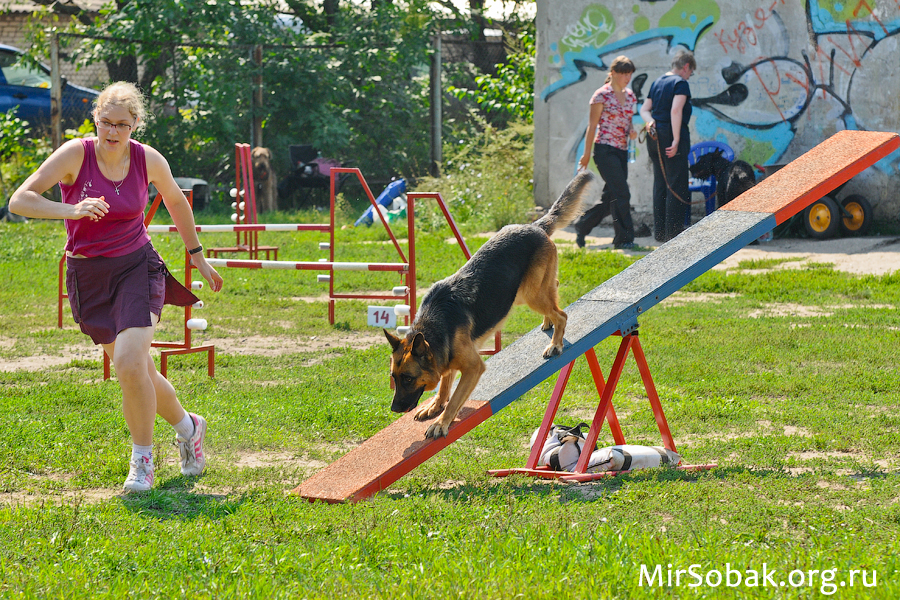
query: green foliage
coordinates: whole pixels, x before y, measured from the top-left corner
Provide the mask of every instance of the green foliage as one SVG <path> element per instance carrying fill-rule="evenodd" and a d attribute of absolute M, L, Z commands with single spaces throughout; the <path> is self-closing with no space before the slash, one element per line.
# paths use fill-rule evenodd
<path fill-rule="evenodd" d="M 504 122 L 509 119 L 518 119 L 530 123 L 533 117 L 535 52 L 535 39 L 532 33 L 523 33 L 518 40 L 520 48 L 509 56 L 506 63 L 497 65 L 497 75 L 483 75 L 476 77 L 475 82 L 477 86 L 476 90 L 450 86 L 447 92 L 462 100 L 470 100 L 477 104 L 486 115 L 500 122 Z"/>
<path fill-rule="evenodd" d="M 15 116 L 16 106 L 4 113 L 0 113 L 0 203 L 5 204 L 13 193 L 25 179 L 33 173 L 45 158 L 49 155 L 51 150 L 49 142 L 43 138 L 31 139 L 31 129 L 28 122 Z"/>
<path fill-rule="evenodd" d="M 152 108 L 142 140 L 163 151 L 177 175 L 201 177 L 216 185 L 227 186 L 234 175 L 233 143 L 249 142 L 254 118 L 263 122 L 262 144 L 273 150 L 276 170 L 285 173 L 289 168 L 289 144 L 311 143 L 326 156 L 352 162 L 371 178 L 384 180 L 396 175 L 408 176 L 427 170 L 429 146 L 427 75 L 428 27 L 413 27 L 421 21 L 422 9 L 418 2 L 406 7 L 383 2 L 376 10 L 347 3 L 326 31 L 314 32 L 307 27 L 291 28 L 278 21 L 278 7 L 270 3 L 208 2 L 204 0 L 167 0 L 163 2 L 127 2 L 103 10 L 101 17 L 88 26 L 73 23 L 70 32 L 107 38 L 101 43 L 96 39 L 62 36 L 68 54 L 83 66 L 103 61 L 114 79 L 130 79 L 140 84 Z M 252 99 L 259 82 L 264 96 L 261 106 Z M 259 64 L 253 55 L 255 47 L 263 48 Z"/>
<path fill-rule="evenodd" d="M 451 214 L 468 231 L 496 230 L 510 223 L 529 222 L 529 212 L 534 208 L 532 170 L 533 166 L 533 127 L 525 123 L 514 123 L 504 129 L 498 129 L 481 120 L 480 125 L 461 139 L 447 141 L 443 150 L 444 159 L 441 178 L 422 178 L 417 183 L 417 190 L 438 192 L 449 205 Z M 422 213 L 420 225 L 426 229 L 442 227 L 446 221 L 437 209 L 430 205 Z"/>

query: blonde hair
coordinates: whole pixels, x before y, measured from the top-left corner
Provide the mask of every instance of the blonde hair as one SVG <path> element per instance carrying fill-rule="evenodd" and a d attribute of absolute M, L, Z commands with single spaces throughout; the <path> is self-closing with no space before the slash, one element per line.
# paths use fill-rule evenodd
<path fill-rule="evenodd" d="M 634 73 L 636 69 L 634 64 L 628 56 L 620 55 L 613 60 L 610 66 L 610 69 L 606 79 L 605 83 L 609 83 L 611 80 L 611 75 L 613 72 L 618 73 Z"/>
<path fill-rule="evenodd" d="M 126 109 L 137 121 L 133 130 L 135 134 L 143 128 L 146 115 L 144 97 L 134 84 L 127 82 L 119 81 L 107 86 L 94 101 L 94 109 L 93 113 L 95 120 L 103 108 L 110 105 Z"/>
<path fill-rule="evenodd" d="M 697 68 L 697 64 L 694 56 L 692 52 L 687 50 L 679 50 L 676 54 L 672 62 L 672 70 L 680 70 L 688 64 L 694 72 Z"/>

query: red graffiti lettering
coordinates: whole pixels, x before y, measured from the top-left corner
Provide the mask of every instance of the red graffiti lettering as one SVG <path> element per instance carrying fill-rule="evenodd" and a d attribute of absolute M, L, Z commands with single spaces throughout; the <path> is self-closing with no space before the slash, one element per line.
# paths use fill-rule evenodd
<path fill-rule="evenodd" d="M 808 80 L 804 80 L 802 81 L 789 72 L 785 72 L 785 79 L 797 84 L 804 89 L 808 96 L 809 93 L 810 86 Z"/>
<path fill-rule="evenodd" d="M 773 0 L 768 8 L 757 8 L 753 16 L 753 24 L 742 21 L 732 31 L 728 32 L 723 28 L 718 32 L 713 34 L 727 55 L 729 50 L 736 49 L 741 53 L 745 52 L 748 46 L 756 46 L 758 42 L 756 32 L 766 26 L 767 21 L 772 15 L 779 4 L 784 5 L 787 0 Z M 899 4 L 900 0 L 893 0 Z"/>
<path fill-rule="evenodd" d="M 729 48 L 734 48 L 734 44 L 725 38 L 726 34 L 722 31 L 713 33 L 714 36 L 720 44 L 727 55 Z"/>
<path fill-rule="evenodd" d="M 758 65 L 753 66 L 753 71 L 773 105 L 784 122 L 785 118 L 784 115 L 775 99 L 776 96 L 780 93 L 781 81 L 779 70 L 776 62 L 770 59 L 769 61 L 775 74 L 774 78 L 777 84 L 776 88 L 774 90 L 770 90 L 758 70 Z"/>
<path fill-rule="evenodd" d="M 762 8 L 757 8 L 754 14 L 755 21 L 754 26 L 758 29 L 762 29 L 766 21 L 772 13 L 768 13 Z"/>
<path fill-rule="evenodd" d="M 868 41 L 857 33 L 848 19 L 847 23 L 848 34 L 847 38 L 849 42 L 851 52 L 848 52 L 842 45 L 837 42 L 830 36 L 827 37 L 828 41 L 832 43 L 836 49 L 841 51 L 848 58 L 849 58 L 853 65 L 858 68 L 862 66 L 861 60 L 858 55 L 853 42 L 853 33 L 856 33 L 856 38 L 862 38 L 868 47 Z"/>
<path fill-rule="evenodd" d="M 857 6 L 853 12 L 854 17 L 858 17 L 863 8 L 865 8 L 869 16 L 870 16 L 880 25 L 886 35 L 888 31 L 872 9 L 865 0 L 860 0 Z"/>

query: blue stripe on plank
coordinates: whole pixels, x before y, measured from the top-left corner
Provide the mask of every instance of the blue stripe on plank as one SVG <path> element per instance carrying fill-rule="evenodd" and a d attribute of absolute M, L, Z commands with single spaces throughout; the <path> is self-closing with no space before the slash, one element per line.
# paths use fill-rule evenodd
<path fill-rule="evenodd" d="M 563 355 L 547 360 L 541 357 L 553 331 L 544 332 L 536 328 L 487 361 L 488 370 L 472 394 L 473 399 L 489 401 L 493 412 L 497 412 L 560 370 L 567 364 L 617 331 L 626 331 L 636 325 L 639 316 L 740 249 L 775 227 L 775 216 L 770 213 L 754 213 L 735 211 L 717 211 L 599 286 L 565 309 L 569 313 Z"/>

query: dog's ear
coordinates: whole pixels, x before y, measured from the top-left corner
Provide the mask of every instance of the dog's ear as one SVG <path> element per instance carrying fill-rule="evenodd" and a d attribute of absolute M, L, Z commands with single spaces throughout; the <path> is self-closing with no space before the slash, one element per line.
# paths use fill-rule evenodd
<path fill-rule="evenodd" d="M 392 334 L 384 328 L 383 331 L 387 340 L 391 344 L 393 352 L 397 350 L 401 343 L 401 339 Z"/>
<path fill-rule="evenodd" d="M 422 357 L 430 353 L 430 348 L 422 333 L 421 332 L 417 332 L 413 339 L 411 344 L 412 350 L 412 354 L 417 357 Z"/>

